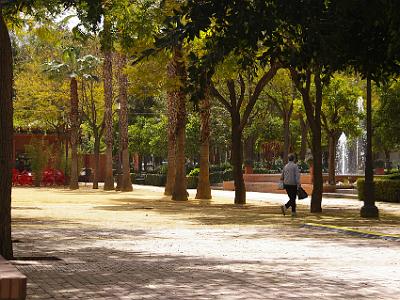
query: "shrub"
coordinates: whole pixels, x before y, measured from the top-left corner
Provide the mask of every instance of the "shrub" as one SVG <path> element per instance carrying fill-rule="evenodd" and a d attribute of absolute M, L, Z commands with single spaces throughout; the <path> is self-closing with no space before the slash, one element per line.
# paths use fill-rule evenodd
<path fill-rule="evenodd" d="M 298 161 L 298 163 L 297 163 L 299 167 L 301 173 L 305 173 L 309 172 L 309 165 L 304 161 Z"/>
<path fill-rule="evenodd" d="M 224 172 L 220 171 L 218 172 L 213 172 L 209 174 L 210 185 L 211 184 L 222 183 L 224 179 L 223 176 L 224 176 Z"/>
<path fill-rule="evenodd" d="M 284 165 L 284 163 L 282 159 L 280 158 L 279 158 L 275 160 L 273 165 L 275 168 L 273 169 L 281 171 L 283 169 Z"/>
<path fill-rule="evenodd" d="M 200 170 L 200 168 L 194 168 L 193 171 L 192 169 L 188 175 L 190 177 L 194 177 L 199 176 Z"/>
<path fill-rule="evenodd" d="M 145 175 L 144 184 L 146 185 L 163 186 L 165 186 L 166 180 L 166 176 L 162 174 L 147 174 Z"/>
<path fill-rule="evenodd" d="M 233 173 L 232 169 L 226 169 L 223 173 L 223 181 L 232 181 L 233 179 Z"/>
<path fill-rule="evenodd" d="M 154 174 L 167 174 L 168 169 L 168 165 L 166 164 L 162 164 L 164 165 L 161 165 L 155 168 L 154 169 L 151 173 Z"/>
<path fill-rule="evenodd" d="M 254 168 L 253 171 L 254 174 L 268 174 L 269 172 L 269 170 L 265 168 Z"/>
<path fill-rule="evenodd" d="M 50 159 L 51 147 L 42 140 L 38 139 L 33 139 L 30 144 L 25 146 L 25 149 L 28 155 L 31 160 L 31 168 L 34 175 L 35 186 L 39 186 L 42 179 L 43 172 L 47 165 Z"/>
<path fill-rule="evenodd" d="M 254 174 L 278 174 L 282 171 L 272 169 L 260 168 L 256 168 L 254 169 L 253 170 Z"/>
<path fill-rule="evenodd" d="M 133 184 L 135 181 L 135 176 L 136 178 L 135 173 L 130 173 L 131 181 Z"/>
<path fill-rule="evenodd" d="M 385 166 L 385 162 L 382 160 L 376 160 L 374 163 L 374 168 L 384 168 Z"/>
<path fill-rule="evenodd" d="M 385 178 L 392 180 L 400 180 L 400 173 L 393 173 L 389 175 Z"/>
<path fill-rule="evenodd" d="M 189 176 L 185 177 L 187 178 L 187 188 L 190 189 L 196 189 L 198 184 L 198 177 L 196 176 Z"/>
<path fill-rule="evenodd" d="M 222 163 L 224 164 L 216 165 L 211 165 L 210 168 L 210 172 L 222 172 L 226 170 L 227 169 L 232 169 L 232 168 L 231 164 L 227 163 Z"/>
<path fill-rule="evenodd" d="M 375 195 L 375 200 L 378 201 L 389 202 L 393 202 L 400 203 L 400 180 L 392 179 L 378 179 L 374 181 Z M 357 182 L 358 193 L 358 197 L 360 200 L 364 200 L 364 191 L 365 179 L 358 179 Z"/>

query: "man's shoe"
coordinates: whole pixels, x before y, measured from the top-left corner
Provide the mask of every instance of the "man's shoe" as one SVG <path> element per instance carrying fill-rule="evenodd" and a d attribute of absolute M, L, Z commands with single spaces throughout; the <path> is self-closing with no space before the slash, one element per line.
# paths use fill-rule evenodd
<path fill-rule="evenodd" d="M 286 208 L 283 204 L 281 207 L 281 211 L 284 216 L 286 215 Z"/>
<path fill-rule="evenodd" d="M 297 217 L 297 213 L 296 212 L 292 212 L 291 215 L 293 217 Z"/>

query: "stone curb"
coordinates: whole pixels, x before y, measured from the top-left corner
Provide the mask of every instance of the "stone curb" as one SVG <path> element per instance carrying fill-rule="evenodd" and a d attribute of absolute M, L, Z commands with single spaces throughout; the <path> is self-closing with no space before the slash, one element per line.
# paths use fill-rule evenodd
<path fill-rule="evenodd" d="M 328 225 L 313 223 L 306 223 L 300 226 L 303 228 L 309 228 L 314 229 L 325 230 L 349 235 L 358 237 L 374 239 L 380 239 L 392 241 L 400 242 L 400 235 L 382 234 L 384 233 L 370 232 L 352 229 L 351 228 L 343 227 Z"/>

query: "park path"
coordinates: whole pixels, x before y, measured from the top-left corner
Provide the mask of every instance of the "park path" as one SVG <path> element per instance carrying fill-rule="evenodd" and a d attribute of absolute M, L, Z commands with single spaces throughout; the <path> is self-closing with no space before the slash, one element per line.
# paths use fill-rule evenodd
<path fill-rule="evenodd" d="M 278 214 L 283 195 L 248 193 L 249 206 L 241 207 L 232 206 L 232 192 L 213 191 L 213 201 L 192 200 L 182 203 L 175 203 L 163 196 L 161 188 L 134 186 L 134 191 L 129 193 L 94 191 L 84 187 L 79 191 L 53 189 L 13 188 L 13 231 L 16 265 L 28 278 L 28 299 L 350 299 L 400 299 L 400 241 L 372 239 L 305 227 L 305 223 L 320 223 L 372 230 L 393 231 L 400 227 L 400 206 L 393 204 L 379 204 L 383 216 L 381 221 L 366 221 L 357 217 L 361 203 L 354 200 L 324 199 L 325 214 L 317 216 L 307 213 L 307 201 L 300 207 L 299 218 L 284 217 Z"/>

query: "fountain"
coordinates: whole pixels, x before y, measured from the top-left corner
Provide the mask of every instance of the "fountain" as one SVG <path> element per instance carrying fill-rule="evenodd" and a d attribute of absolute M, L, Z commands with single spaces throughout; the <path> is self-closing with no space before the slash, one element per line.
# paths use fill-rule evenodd
<path fill-rule="evenodd" d="M 342 133 L 338 141 L 336 152 L 336 174 L 341 175 L 359 175 L 364 174 L 365 157 L 366 132 L 363 120 L 360 125 L 362 129 L 362 134 L 358 137 L 351 140 L 347 137 L 345 133 Z M 364 112 L 363 98 L 359 97 L 357 102 L 358 112 Z"/>

